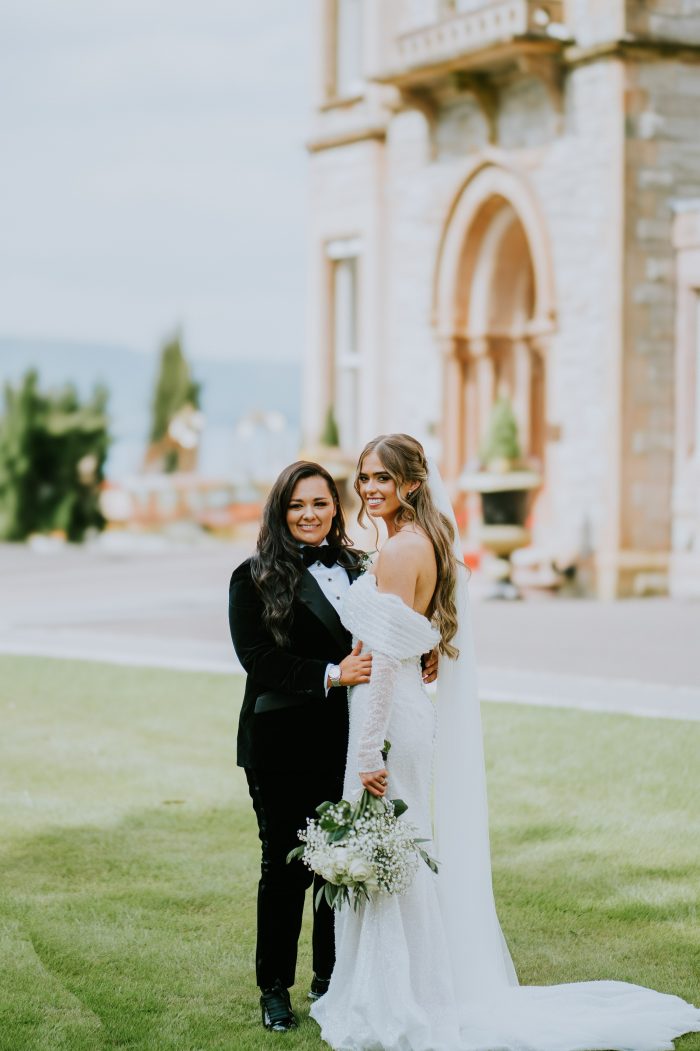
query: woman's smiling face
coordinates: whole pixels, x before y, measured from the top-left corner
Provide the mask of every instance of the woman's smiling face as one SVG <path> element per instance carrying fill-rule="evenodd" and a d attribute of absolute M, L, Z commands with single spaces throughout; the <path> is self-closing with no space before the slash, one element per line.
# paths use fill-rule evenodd
<path fill-rule="evenodd" d="M 387 472 L 376 451 L 372 451 L 364 457 L 358 477 L 359 492 L 367 511 L 372 517 L 391 518 L 397 513 L 401 506 L 397 493 L 396 484 L 391 476 Z"/>
<path fill-rule="evenodd" d="M 317 546 L 327 537 L 336 513 L 336 508 L 327 483 L 323 477 L 317 475 L 300 479 L 295 486 L 287 508 L 286 519 L 288 529 L 294 539 L 308 545 Z"/>

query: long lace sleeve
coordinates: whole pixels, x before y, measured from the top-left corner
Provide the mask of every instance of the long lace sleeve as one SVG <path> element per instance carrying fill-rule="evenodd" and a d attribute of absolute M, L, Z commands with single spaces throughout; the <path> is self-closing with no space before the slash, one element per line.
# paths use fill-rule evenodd
<path fill-rule="evenodd" d="M 374 652 L 367 710 L 367 717 L 361 732 L 358 753 L 358 772 L 369 772 L 381 769 L 385 764 L 381 754 L 386 736 L 400 663 L 398 659 L 381 652 Z"/>
<path fill-rule="evenodd" d="M 439 634 L 425 617 L 408 607 L 399 596 L 389 593 L 378 593 L 374 574 L 367 573 L 355 582 L 345 595 L 341 609 L 341 619 L 356 640 L 362 640 L 365 650 L 371 650 L 373 658 L 365 725 L 361 726 L 358 753 L 359 772 L 368 772 L 380 769 L 385 765 L 381 754 L 397 689 L 399 670 L 403 659 L 416 658 L 428 651 L 439 641 Z"/>

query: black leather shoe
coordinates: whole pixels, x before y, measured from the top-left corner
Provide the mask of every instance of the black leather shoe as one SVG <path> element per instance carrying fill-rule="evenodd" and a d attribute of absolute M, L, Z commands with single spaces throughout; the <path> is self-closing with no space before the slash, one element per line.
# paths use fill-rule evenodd
<path fill-rule="evenodd" d="M 308 999 L 314 1001 L 320 999 L 328 990 L 330 982 L 330 979 L 324 979 L 320 978 L 314 974 L 310 990 L 308 994 Z"/>
<path fill-rule="evenodd" d="M 296 1028 L 298 1024 L 292 1009 L 288 990 L 278 981 L 273 987 L 262 990 L 260 1000 L 262 1015 L 262 1021 L 265 1028 L 277 1032 L 286 1032 Z"/>

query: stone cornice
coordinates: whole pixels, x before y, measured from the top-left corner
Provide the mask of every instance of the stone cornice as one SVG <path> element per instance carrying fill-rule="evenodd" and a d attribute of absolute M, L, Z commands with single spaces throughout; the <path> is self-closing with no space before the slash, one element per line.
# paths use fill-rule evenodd
<path fill-rule="evenodd" d="M 349 109 L 363 102 L 366 97 L 362 94 L 355 94 L 350 96 L 333 96 L 326 98 L 323 102 L 319 104 L 318 109 L 320 112 L 324 112 L 337 109 Z"/>
<path fill-rule="evenodd" d="M 316 153 L 365 141 L 385 142 L 387 130 L 385 125 L 374 124 L 342 130 L 320 135 L 306 142 L 306 148 L 309 153 Z"/>
<path fill-rule="evenodd" d="M 587 46 L 573 45 L 566 48 L 563 54 L 563 61 L 566 67 L 571 68 L 611 58 L 619 58 L 635 61 L 643 61 L 651 58 L 662 59 L 675 59 L 686 62 L 700 63 L 700 45 L 681 41 L 636 37 L 630 36 L 608 40 Z"/>
<path fill-rule="evenodd" d="M 400 93 L 401 105 L 424 109 L 431 120 L 435 119 L 445 84 L 453 91 L 473 93 L 481 107 L 489 125 L 491 139 L 495 140 L 495 114 L 498 107 L 499 75 L 509 68 L 524 74 L 530 73 L 542 80 L 549 91 L 555 110 L 561 114 L 563 81 L 567 71 L 589 64 L 615 59 L 632 62 L 673 60 L 700 65 L 700 44 L 630 35 L 585 46 L 526 35 L 418 67 L 399 69 L 371 77 L 375 83 L 394 86 Z M 306 142 L 309 154 L 365 141 L 385 142 L 388 124 L 375 122 L 320 133 Z M 351 108 L 363 99 L 358 97 L 330 99 L 319 108 L 321 112 L 336 109 Z"/>
<path fill-rule="evenodd" d="M 523 36 L 495 43 L 481 49 L 468 51 L 416 67 L 399 68 L 392 71 L 373 75 L 371 79 L 379 83 L 392 85 L 400 89 L 425 87 L 430 88 L 454 74 L 499 71 L 511 65 L 517 66 L 523 58 L 545 58 L 555 59 L 561 55 L 564 43 L 532 36 Z"/>

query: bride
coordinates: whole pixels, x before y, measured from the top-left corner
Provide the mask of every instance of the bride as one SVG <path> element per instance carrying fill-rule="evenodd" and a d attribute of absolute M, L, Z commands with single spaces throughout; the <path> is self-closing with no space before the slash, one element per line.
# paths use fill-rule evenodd
<path fill-rule="evenodd" d="M 373 795 L 402 798 L 408 805 L 408 817 L 439 861 L 438 876 L 421 864 L 410 889 L 403 895 L 383 895 L 354 911 L 347 907 L 336 915 L 336 963 L 328 992 L 310 1008 L 325 1041 L 337 1051 L 654 1051 L 673 1048 L 672 1038 L 700 1028 L 700 1010 L 678 998 L 622 982 L 603 981 L 542 987 L 520 987 L 496 915 L 491 880 L 484 764 L 466 577 L 449 501 L 440 477 L 428 464 L 421 444 L 406 434 L 392 434 L 371 440 L 360 456 L 355 484 L 365 513 L 384 521 L 388 535 L 375 566 L 352 585 L 343 601 L 341 620 L 374 656 L 371 682 L 350 689 L 350 729 L 343 797 L 352 800 L 364 785 Z M 437 644 L 442 655 L 436 711 L 421 681 L 420 655 Z M 381 754 L 385 738 L 392 744 L 386 765 Z"/>

